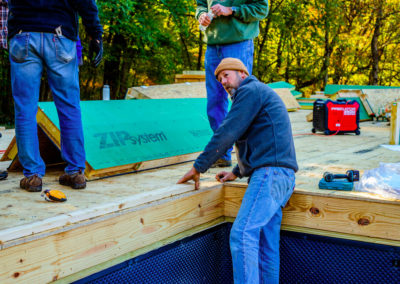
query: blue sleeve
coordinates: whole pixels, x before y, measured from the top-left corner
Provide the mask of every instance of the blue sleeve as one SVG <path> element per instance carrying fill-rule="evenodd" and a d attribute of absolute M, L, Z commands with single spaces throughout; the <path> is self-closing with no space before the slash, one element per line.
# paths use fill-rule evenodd
<path fill-rule="evenodd" d="M 246 86 L 237 90 L 237 93 L 232 105 L 231 109 L 221 125 L 214 134 L 210 141 L 203 152 L 195 161 L 194 166 L 198 172 L 203 173 L 209 169 L 211 165 L 233 145 L 246 131 L 262 107 L 259 92 L 250 88 Z"/>
<path fill-rule="evenodd" d="M 98 10 L 96 4 L 94 0 L 71 0 L 72 4 L 78 12 L 82 19 L 83 24 L 86 28 L 86 32 L 94 39 L 101 39 L 103 31 L 98 15 Z"/>
<path fill-rule="evenodd" d="M 241 176 L 240 170 L 238 165 L 237 165 L 233 168 L 232 172 L 234 175 L 240 178 L 242 178 L 242 174 Z"/>

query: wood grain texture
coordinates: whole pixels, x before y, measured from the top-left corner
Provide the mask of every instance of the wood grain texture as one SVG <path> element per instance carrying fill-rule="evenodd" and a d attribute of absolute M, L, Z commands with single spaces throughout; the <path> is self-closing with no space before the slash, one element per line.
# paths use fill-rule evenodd
<path fill-rule="evenodd" d="M 215 226 L 232 221 L 226 221 L 225 217 L 221 217 L 193 228 L 165 239 L 156 242 L 144 247 L 125 254 L 121 256 L 102 263 L 98 265 L 83 270 L 71 275 L 58 280 L 53 283 L 57 284 L 64 284 L 71 283 L 78 280 L 104 270 L 108 268 L 141 255 L 152 251 L 185 238 L 201 232 Z"/>
<path fill-rule="evenodd" d="M 282 89 L 274 89 L 274 90 L 280 97 L 284 103 L 286 107 L 287 110 L 295 110 L 300 109 L 300 105 L 291 93 L 289 89 L 284 88 Z"/>
<path fill-rule="evenodd" d="M 0 251 L 1 268 L 0 275 L 0 283 L 18 282 L 45 283 L 70 275 L 84 269 L 91 267 L 172 236 L 218 218 L 223 215 L 223 196 L 221 186 L 217 189 L 198 192 L 180 199 L 171 199 L 159 204 L 136 211 L 131 212 L 109 219 L 23 244 L 5 249 Z"/>
<path fill-rule="evenodd" d="M 400 110 L 399 112 L 400 106 L 400 102 L 394 102 L 396 103 L 392 103 L 391 113 L 390 124 L 390 129 L 389 144 L 394 145 L 395 145 L 399 144 L 400 136 Z"/>
<path fill-rule="evenodd" d="M 175 83 L 192 82 L 204 82 L 205 80 L 205 74 L 197 75 L 199 74 L 176 74 L 175 77 Z"/>
<path fill-rule="evenodd" d="M 190 83 L 182 83 L 159 85 L 150 86 L 142 87 L 132 87 L 128 89 L 125 99 L 160 99 L 183 98 L 206 98 L 206 88 L 204 82 L 192 82 Z"/>
<path fill-rule="evenodd" d="M 283 211 L 284 216 L 281 224 L 343 233 L 355 235 L 400 241 L 400 202 L 383 204 L 377 201 L 340 198 L 336 196 L 329 197 L 320 195 L 311 195 L 295 191 L 293 195 L 286 206 Z M 235 217 L 239 209 L 245 191 L 245 187 L 233 186 L 225 186 L 225 205 L 224 214 L 228 217 Z"/>
<path fill-rule="evenodd" d="M 131 164 L 113 167 L 98 170 L 94 170 L 87 162 L 87 169 L 89 169 L 85 171 L 86 178 L 90 180 L 94 180 L 103 177 L 108 177 L 114 175 L 129 173 L 134 173 L 140 171 L 158 168 L 160 167 L 193 161 L 196 159 L 201 152 L 192 153 L 183 155 L 175 156 L 154 160 L 147 161 Z"/>

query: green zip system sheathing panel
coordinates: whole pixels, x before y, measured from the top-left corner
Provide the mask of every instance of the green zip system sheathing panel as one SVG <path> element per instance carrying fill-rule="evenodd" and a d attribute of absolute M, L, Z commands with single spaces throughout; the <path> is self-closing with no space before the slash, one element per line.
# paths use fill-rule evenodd
<path fill-rule="evenodd" d="M 279 81 L 277 82 L 272 82 L 267 84 L 270 88 L 274 89 L 283 88 L 287 88 L 291 90 L 294 90 L 295 88 L 295 86 L 290 84 L 291 83 L 288 83 L 284 81 Z"/>
<path fill-rule="evenodd" d="M 365 85 L 326 85 L 324 92 L 325 95 L 332 95 L 336 93 L 341 90 L 352 90 L 371 89 L 393 89 L 400 88 L 400 87 L 385 86 Z"/>
<path fill-rule="evenodd" d="M 95 170 L 159 159 L 202 151 L 212 135 L 206 113 L 206 99 L 155 99 L 151 100 L 123 100 L 101 101 L 82 101 L 81 105 L 87 163 Z M 39 103 L 39 107 L 59 130 L 59 122 L 54 102 Z"/>

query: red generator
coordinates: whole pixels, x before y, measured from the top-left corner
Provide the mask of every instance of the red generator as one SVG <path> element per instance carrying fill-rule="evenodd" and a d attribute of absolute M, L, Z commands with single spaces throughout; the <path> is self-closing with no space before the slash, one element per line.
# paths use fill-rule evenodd
<path fill-rule="evenodd" d="M 353 100 L 339 99 L 337 101 L 317 99 L 313 105 L 313 125 L 312 132 L 316 133 L 317 131 L 322 132 L 326 135 L 336 134 L 351 133 L 360 134 L 359 125 L 359 103 Z"/>

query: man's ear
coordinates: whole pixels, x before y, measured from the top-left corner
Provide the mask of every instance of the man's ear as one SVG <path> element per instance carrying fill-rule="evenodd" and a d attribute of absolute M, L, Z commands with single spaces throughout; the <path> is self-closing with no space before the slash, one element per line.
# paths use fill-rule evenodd
<path fill-rule="evenodd" d="M 244 79 L 248 76 L 247 75 L 244 71 L 237 71 L 239 72 L 239 76 L 243 79 Z"/>

